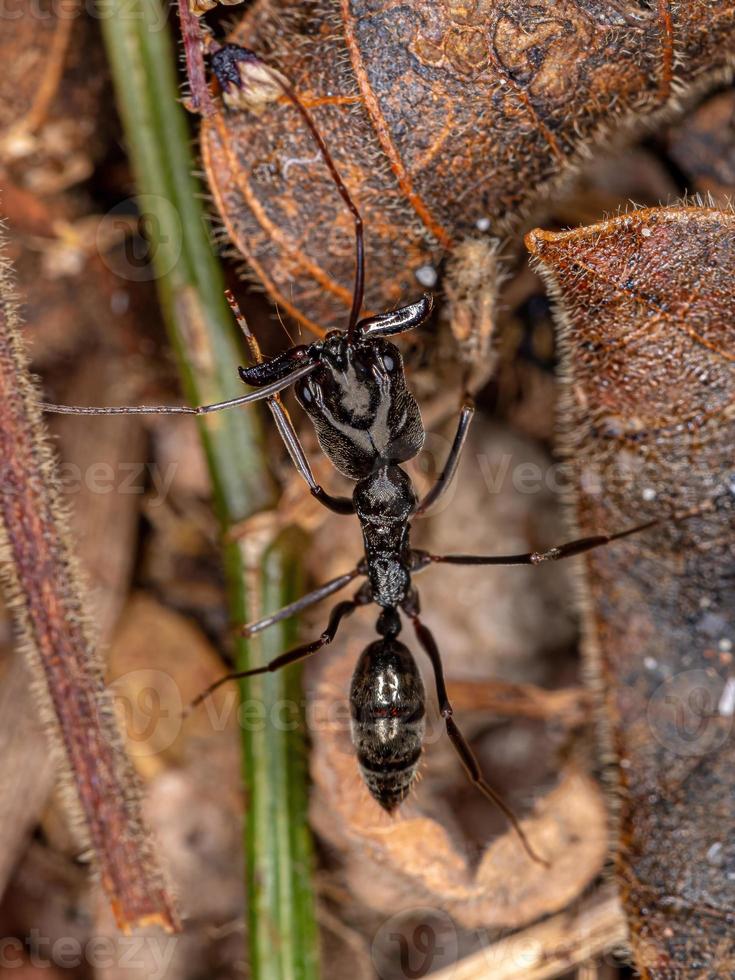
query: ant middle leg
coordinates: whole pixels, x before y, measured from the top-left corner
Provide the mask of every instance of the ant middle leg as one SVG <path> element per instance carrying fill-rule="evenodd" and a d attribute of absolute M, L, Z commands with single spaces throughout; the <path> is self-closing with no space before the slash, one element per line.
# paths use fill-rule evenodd
<path fill-rule="evenodd" d="M 479 764 L 470 747 L 453 718 L 453 709 L 447 693 L 441 656 L 433 634 L 421 621 L 418 614 L 418 601 L 416 597 L 404 610 L 411 619 L 418 641 L 430 659 L 434 674 L 438 702 L 441 715 L 445 723 L 447 734 L 470 780 L 486 798 L 500 809 L 517 835 L 528 856 L 535 862 L 548 867 L 549 863 L 536 853 L 511 808 L 483 777 Z"/>
<path fill-rule="evenodd" d="M 658 518 L 613 534 L 589 536 L 573 540 L 540 552 L 535 552 L 512 555 L 478 555 L 460 554 L 438 555 L 416 552 L 422 567 L 430 563 L 441 563 L 463 565 L 539 565 L 549 561 L 554 561 L 578 555 L 636 534 L 665 523 L 664 519 Z"/>
<path fill-rule="evenodd" d="M 253 622 L 237 628 L 241 636 L 249 638 L 276 624 L 301 612 L 345 587 L 357 577 L 366 573 L 362 560 L 355 568 L 332 579 L 274 613 Z"/>
<path fill-rule="evenodd" d="M 221 677 L 211 684 L 194 699 L 185 711 L 187 715 L 226 682 L 276 671 L 284 667 L 307 658 L 332 642 L 342 621 L 359 607 L 368 604 L 371 600 L 369 593 L 361 588 L 352 599 L 338 603 L 331 611 L 327 626 L 320 636 L 315 640 L 298 646 L 276 657 L 264 665 L 246 670 L 231 672 Z"/>

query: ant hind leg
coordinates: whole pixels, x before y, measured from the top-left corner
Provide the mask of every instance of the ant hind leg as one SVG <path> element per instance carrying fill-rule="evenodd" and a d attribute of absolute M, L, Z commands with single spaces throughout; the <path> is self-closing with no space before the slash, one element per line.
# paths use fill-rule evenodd
<path fill-rule="evenodd" d="M 262 666 L 246 670 L 228 673 L 211 684 L 192 701 L 183 714 L 187 715 L 222 685 L 231 680 L 241 679 L 275 671 L 313 655 L 333 640 L 343 619 L 350 615 L 354 610 L 370 601 L 363 590 L 360 590 L 353 599 L 340 602 L 332 609 L 327 626 L 318 639 L 298 646 L 280 655 Z"/>
<path fill-rule="evenodd" d="M 430 659 L 434 673 L 437 695 L 440 711 L 445 723 L 447 734 L 470 780 L 484 796 L 500 809 L 517 835 L 525 851 L 533 861 L 547 867 L 550 863 L 538 855 L 532 846 L 513 811 L 483 777 L 480 767 L 469 745 L 453 718 L 453 709 L 448 697 L 440 653 L 433 634 L 420 620 L 417 611 L 406 610 L 412 621 L 419 642 Z"/>

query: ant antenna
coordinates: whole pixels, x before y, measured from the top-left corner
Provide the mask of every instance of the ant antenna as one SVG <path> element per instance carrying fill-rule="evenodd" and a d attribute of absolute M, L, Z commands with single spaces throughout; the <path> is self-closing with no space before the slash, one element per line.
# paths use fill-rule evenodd
<path fill-rule="evenodd" d="M 228 287 L 224 292 L 225 297 L 248 346 L 251 358 L 256 363 L 262 362 L 262 355 L 257 338 L 250 329 L 246 319 L 232 291 Z"/>
<path fill-rule="evenodd" d="M 338 170 L 322 136 L 309 112 L 288 80 L 249 49 L 233 44 L 227 44 L 212 53 L 212 66 L 224 94 L 233 85 L 241 89 L 249 84 L 254 84 L 258 81 L 257 77 L 248 81 L 247 74 L 239 72 L 238 63 L 251 66 L 265 72 L 270 82 L 275 84 L 297 110 L 310 131 L 336 187 L 346 206 L 353 216 L 355 229 L 355 274 L 352 304 L 348 324 L 348 333 L 353 339 L 360 311 L 363 306 L 365 269 L 363 219 Z"/>

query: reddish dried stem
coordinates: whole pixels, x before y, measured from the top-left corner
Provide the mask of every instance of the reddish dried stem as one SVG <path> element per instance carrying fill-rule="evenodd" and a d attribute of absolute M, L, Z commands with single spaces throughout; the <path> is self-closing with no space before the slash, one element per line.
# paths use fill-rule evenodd
<path fill-rule="evenodd" d="M 204 60 L 205 36 L 200 19 L 191 11 L 188 0 L 179 0 L 177 5 L 190 89 L 189 108 L 205 117 L 211 117 L 216 111 L 207 80 Z"/>
<path fill-rule="evenodd" d="M 126 755 L 103 678 L 102 664 L 94 647 L 81 600 L 81 592 L 53 470 L 53 460 L 41 424 L 36 393 L 28 375 L 6 266 L 0 257 L 0 403 L 4 408 L 0 433 L 0 534 L 4 579 L 29 666 L 36 702 L 68 786 L 67 801 L 86 835 L 119 926 L 125 930 L 144 923 L 157 923 L 172 931 L 179 925 L 140 812 L 140 786 Z"/>

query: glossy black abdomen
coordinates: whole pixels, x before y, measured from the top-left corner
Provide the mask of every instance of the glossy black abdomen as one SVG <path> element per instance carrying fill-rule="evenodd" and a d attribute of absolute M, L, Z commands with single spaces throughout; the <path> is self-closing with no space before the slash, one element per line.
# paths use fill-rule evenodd
<path fill-rule="evenodd" d="M 407 795 L 416 775 L 421 754 L 425 727 L 425 695 L 423 683 L 415 661 L 407 647 L 398 640 L 386 638 L 374 642 L 364 650 L 354 672 L 350 692 L 352 734 L 361 773 L 371 794 L 382 807 L 390 812 L 400 805 Z"/>

